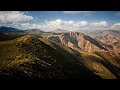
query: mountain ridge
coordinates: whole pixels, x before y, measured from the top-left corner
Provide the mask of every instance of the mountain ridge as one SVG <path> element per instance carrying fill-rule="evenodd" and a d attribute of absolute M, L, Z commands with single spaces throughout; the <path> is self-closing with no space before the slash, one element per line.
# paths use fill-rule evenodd
<path fill-rule="evenodd" d="M 102 38 L 97 36 L 98 35 L 92 37 L 79 32 L 56 33 L 50 32 L 48 33 L 44 32 L 39 34 L 33 33 L 21 34 L 21 36 L 17 37 L 15 35 L 19 33 L 15 33 L 13 34 L 14 38 L 9 39 L 9 37 L 4 40 L 0 41 L 0 79 L 7 79 L 7 80 L 11 79 L 15 79 L 19 80 L 21 79 L 26 80 L 52 79 L 119 79 L 120 77 L 120 62 L 119 53 L 116 51 L 112 52 L 114 53 L 112 54 L 110 49 L 105 47 L 105 46 L 101 40 L 106 41 L 118 48 L 114 50 L 119 50 L 119 36 L 113 36 L 117 34 L 106 33 L 108 34 L 103 34 Z M 1 37 L 6 37 L 10 35 L 8 34 L 4 35 L 1 35 Z"/>
<path fill-rule="evenodd" d="M 57 40 L 55 39 L 58 39 L 58 42 L 68 46 L 72 48 L 75 46 L 80 47 L 80 48 L 89 52 L 95 51 L 92 49 L 96 48 L 107 51 L 104 47 L 99 44 L 99 42 L 98 42 L 94 39 L 88 36 L 78 32 L 69 32 L 71 33 L 67 33 L 61 34 L 58 38 L 58 36 L 55 37 L 54 35 L 50 37 L 48 37 L 49 39 L 55 41 L 56 43 Z M 90 49 L 88 46 L 88 45 L 94 47 Z"/>
<path fill-rule="evenodd" d="M 3 59 L 3 63 L 1 60 L 0 62 L 1 66 L 0 71 L 0 78 L 4 78 L 9 79 L 9 78 L 14 79 L 73 79 L 77 78 L 80 79 L 101 78 L 88 69 L 81 63 L 75 62 L 79 60 L 72 54 L 71 54 L 63 49 L 63 48 L 60 49 L 60 47 L 56 46 L 57 48 L 55 49 L 41 41 L 36 37 L 31 35 L 26 35 L 11 41 L 4 41 L 0 43 L 0 49 L 4 44 L 4 46 L 2 49 L 2 53 L 0 53 L 0 55 L 6 52 L 7 57 Z M 9 46 L 9 48 L 6 49 L 6 45 L 10 45 Z M 64 52 L 64 54 L 62 54 L 63 52 L 59 51 L 59 50 L 63 50 Z M 10 47 L 10 46 L 12 43 L 12 47 Z M 10 50 L 8 53 L 7 50 Z M 4 57 L 3 55 L 1 58 Z M 69 55 L 70 57 L 70 58 L 68 57 Z M 15 50 L 14 52 L 12 51 Z M 11 54 L 9 53 L 12 52 Z M 11 59 L 10 57 L 11 55 Z M 10 63 L 9 61 L 10 59 Z"/>

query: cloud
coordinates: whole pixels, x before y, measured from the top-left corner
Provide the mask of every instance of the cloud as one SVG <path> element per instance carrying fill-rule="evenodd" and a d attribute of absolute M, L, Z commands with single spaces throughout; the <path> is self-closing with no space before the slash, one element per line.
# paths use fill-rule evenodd
<path fill-rule="evenodd" d="M 15 22 L 11 24 L 10 22 L 10 24 L 6 24 L 6 26 L 9 26 L 14 27 L 20 29 L 26 30 L 27 29 L 40 29 L 46 31 L 52 31 L 58 29 L 62 29 L 71 31 L 80 30 L 78 29 L 83 28 L 87 26 L 88 24 L 89 23 L 85 21 L 81 21 L 77 22 L 71 20 L 67 21 L 61 19 L 57 19 L 55 20 L 47 21 L 46 19 L 44 23 L 33 23 L 35 24 L 31 23 L 15 23 Z"/>
<path fill-rule="evenodd" d="M 88 22 L 84 21 L 82 21 L 75 24 L 79 24 L 81 26 L 87 26 L 88 24 Z"/>
<path fill-rule="evenodd" d="M 100 22 L 90 23 L 89 28 L 89 29 L 96 30 L 108 30 L 109 28 L 109 26 L 107 22 L 106 21 L 102 21 Z"/>
<path fill-rule="evenodd" d="M 109 28 L 112 30 L 120 30 L 120 23 L 116 23 L 114 24 Z"/>
<path fill-rule="evenodd" d="M 93 11 L 63 11 L 63 13 L 68 14 L 72 14 L 85 13 L 91 13 Z"/>
<path fill-rule="evenodd" d="M 0 23 L 8 23 L 21 22 L 32 20 L 35 19 L 31 16 L 25 15 L 25 12 L 15 11 L 0 11 Z"/>
<path fill-rule="evenodd" d="M 4 24 L 0 24 L 1 27 L 2 25 L 5 26 L 5 25 L 8 26 L 24 30 L 33 29 L 39 29 L 45 31 L 52 31 L 57 29 L 61 29 L 70 31 L 74 31 L 87 30 L 109 30 L 107 29 L 114 30 L 120 30 L 120 23 L 116 23 L 110 26 L 107 21 L 93 22 L 81 21 L 65 20 L 59 19 L 55 19 L 57 20 L 50 20 L 52 21 L 45 20 L 45 22 L 43 23 L 32 23 L 28 22 L 20 23 L 22 22 L 17 22 L 6 24 L 2 23 Z"/>
<path fill-rule="evenodd" d="M 90 24 L 93 26 L 99 26 L 108 27 L 108 23 L 105 21 L 100 21 L 102 22 L 92 23 Z"/>
<path fill-rule="evenodd" d="M 87 26 L 88 22 L 84 21 L 82 21 L 76 22 L 71 20 L 69 21 L 62 20 L 60 19 L 55 19 L 57 20 L 48 21 L 44 24 L 43 25 L 43 29 L 46 29 L 50 31 L 58 29 L 62 29 L 72 31 L 73 30 L 77 30 L 81 28 L 82 27 L 83 27 Z"/>

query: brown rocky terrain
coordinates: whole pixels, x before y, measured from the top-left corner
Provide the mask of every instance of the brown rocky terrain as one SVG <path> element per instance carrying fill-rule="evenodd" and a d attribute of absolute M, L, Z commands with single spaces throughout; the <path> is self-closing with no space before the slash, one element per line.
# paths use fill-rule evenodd
<path fill-rule="evenodd" d="M 115 55 L 120 56 L 120 31 L 112 30 L 108 30 L 104 31 L 100 31 L 92 32 L 87 35 L 90 35 L 91 36 L 99 42 L 113 55 Z"/>
<path fill-rule="evenodd" d="M 47 38 L 53 41 L 58 43 L 62 43 L 62 44 L 67 46 L 71 48 L 79 47 L 81 49 L 88 52 L 90 52 L 103 51 L 107 52 L 107 49 L 102 46 L 101 43 L 91 37 L 78 32 L 72 32 L 68 33 L 65 33 L 58 36 L 54 36 L 54 35 Z"/>

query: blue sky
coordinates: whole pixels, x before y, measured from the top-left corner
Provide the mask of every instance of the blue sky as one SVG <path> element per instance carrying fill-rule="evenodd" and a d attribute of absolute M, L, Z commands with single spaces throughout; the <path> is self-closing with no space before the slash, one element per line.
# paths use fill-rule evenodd
<path fill-rule="evenodd" d="M 108 22 L 111 23 L 116 23 L 120 22 L 120 12 L 118 11 L 93 11 L 86 13 L 88 12 L 82 13 L 83 12 L 79 13 L 72 13 L 72 12 L 70 13 L 65 13 L 62 11 L 31 11 L 27 12 L 27 16 L 28 15 L 35 17 L 40 19 L 39 20 L 38 22 L 44 22 L 45 18 L 47 20 L 54 20 L 60 18 L 58 19 L 66 20 L 70 20 L 79 21 L 77 20 L 84 21 L 82 20 L 86 21 L 93 22 L 99 21 L 103 21 L 103 20 Z M 76 11 L 72 11 L 74 12 Z"/>
<path fill-rule="evenodd" d="M 95 29 L 104 29 L 102 30 L 111 29 L 115 29 L 119 30 L 120 28 L 120 11 L 0 11 L 0 26 L 4 25 L 5 26 L 10 26 L 21 29 L 31 29 L 35 28 L 37 29 L 41 29 L 45 31 L 48 31 L 53 30 L 58 28 L 59 29 L 79 30 L 83 30 L 90 29 L 88 30 Z"/>

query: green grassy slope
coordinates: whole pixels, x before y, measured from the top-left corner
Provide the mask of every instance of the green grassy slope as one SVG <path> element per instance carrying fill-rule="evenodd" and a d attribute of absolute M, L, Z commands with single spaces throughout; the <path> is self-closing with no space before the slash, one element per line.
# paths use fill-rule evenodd
<path fill-rule="evenodd" d="M 3 41 L 0 42 L 0 79 L 65 79 L 70 78 L 70 79 L 74 78 L 83 79 L 97 79 L 101 78 L 99 76 L 95 74 L 87 68 L 80 62 L 79 63 L 80 58 L 76 57 L 75 54 L 76 52 L 70 49 L 67 48 L 69 47 L 62 47 L 49 41 L 44 41 L 40 40 L 36 37 L 31 35 L 27 35 L 13 40 Z M 66 51 L 68 50 L 72 52 L 70 52 Z M 48 44 L 49 43 L 51 44 Z"/>

